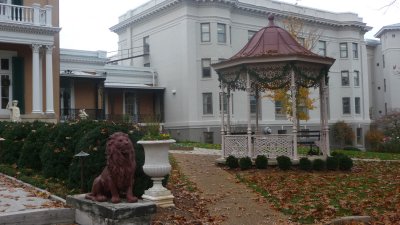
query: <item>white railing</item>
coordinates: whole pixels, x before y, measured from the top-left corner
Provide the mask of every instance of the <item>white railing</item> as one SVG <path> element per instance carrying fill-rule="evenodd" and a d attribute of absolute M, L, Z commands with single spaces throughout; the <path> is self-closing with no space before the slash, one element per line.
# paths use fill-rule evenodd
<path fill-rule="evenodd" d="M 40 26 L 47 26 L 52 27 L 52 5 L 47 5 L 41 9 L 39 4 L 35 4 L 31 7 L 15 5 L 5 4 L 0 4 L 0 22 L 6 22 L 24 24 Z"/>
<path fill-rule="evenodd" d="M 251 135 L 251 140 L 249 143 L 248 135 L 222 135 L 223 147 L 223 153 L 225 158 L 232 155 L 238 158 L 249 156 L 255 158 L 259 155 L 264 155 L 268 158 L 275 158 L 278 156 L 284 155 L 294 159 L 293 134 L 280 134 L 274 135 Z"/>
<path fill-rule="evenodd" d="M 271 134 L 270 135 L 256 136 L 254 136 L 254 147 L 253 158 L 257 157 L 257 155 L 264 155 L 268 158 L 275 158 L 283 155 L 292 158 L 294 157 L 293 146 L 293 135 L 289 134 L 279 134 L 275 135 Z"/>

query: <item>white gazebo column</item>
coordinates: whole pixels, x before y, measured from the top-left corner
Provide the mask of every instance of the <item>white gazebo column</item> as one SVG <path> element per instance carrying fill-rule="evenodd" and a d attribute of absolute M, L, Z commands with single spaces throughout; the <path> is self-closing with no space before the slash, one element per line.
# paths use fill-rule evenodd
<path fill-rule="evenodd" d="M 250 104 L 251 98 L 251 91 L 250 80 L 250 76 L 248 72 L 246 72 L 247 80 L 246 78 L 246 83 L 247 101 L 247 126 L 248 144 L 248 155 L 251 159 L 252 153 L 252 149 L 251 136 L 252 132 L 251 127 L 251 108 Z"/>
<path fill-rule="evenodd" d="M 325 82 L 325 77 L 324 75 L 320 82 L 320 100 L 321 120 L 321 127 L 322 135 L 321 140 L 320 147 L 322 150 L 324 156 L 326 157 L 330 156 L 329 132 L 328 120 L 327 103 L 326 99 L 327 97 L 327 87 Z"/>
<path fill-rule="evenodd" d="M 224 158 L 225 154 L 224 147 L 224 140 L 225 132 L 224 125 L 225 127 L 224 120 L 224 96 L 225 94 L 224 89 L 224 85 L 225 84 L 221 83 L 220 101 L 221 105 L 220 116 L 221 114 L 221 149 L 222 153 L 221 158 Z"/>
<path fill-rule="evenodd" d="M 52 45 L 46 45 L 46 113 L 50 114 L 54 114 L 54 103 L 53 98 L 54 94 L 53 85 L 53 66 L 52 68 L 53 63 L 52 58 L 52 54 L 54 46 Z"/>
<path fill-rule="evenodd" d="M 42 109 L 40 107 L 40 81 L 39 52 L 41 45 L 39 44 L 32 44 L 32 113 L 42 113 Z"/>
<path fill-rule="evenodd" d="M 298 159 L 297 148 L 297 118 L 296 99 L 296 94 L 297 90 L 295 80 L 295 74 L 293 70 L 291 72 L 291 89 L 292 107 L 292 120 L 293 126 L 292 130 L 293 136 L 293 159 L 296 160 Z"/>
<path fill-rule="evenodd" d="M 256 119 L 255 134 L 259 134 L 259 92 L 258 87 L 255 92 L 256 108 Z"/>
<path fill-rule="evenodd" d="M 230 106 L 230 98 L 231 100 L 230 95 L 231 95 L 230 93 L 230 89 L 228 85 L 227 90 L 227 135 L 230 135 L 231 133 L 231 129 L 230 124 L 231 126 L 230 117 L 231 119 Z"/>

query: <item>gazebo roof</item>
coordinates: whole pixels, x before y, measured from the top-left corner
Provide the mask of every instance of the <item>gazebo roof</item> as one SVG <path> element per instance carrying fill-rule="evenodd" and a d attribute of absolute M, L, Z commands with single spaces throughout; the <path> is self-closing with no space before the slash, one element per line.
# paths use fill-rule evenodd
<path fill-rule="evenodd" d="M 278 26 L 274 25 L 274 16 L 269 16 L 269 22 L 268 26 L 263 28 L 257 32 L 243 48 L 236 54 L 229 59 L 232 60 L 236 60 L 245 58 L 249 58 L 264 57 L 262 58 L 270 57 L 299 56 L 303 56 L 321 58 L 321 56 L 314 53 L 304 47 L 295 40 L 289 32 Z"/>
<path fill-rule="evenodd" d="M 274 24 L 274 15 L 268 17 L 269 22 L 268 26 L 258 31 L 240 51 L 227 60 L 212 65 L 219 75 L 219 79 L 230 86 L 234 89 L 244 89 L 243 83 L 244 79 L 243 74 L 246 70 L 252 77 L 252 86 L 265 86 L 269 89 L 274 89 L 281 88 L 287 85 L 289 80 L 289 72 L 294 71 L 298 79 L 296 81 L 299 85 L 307 87 L 316 86 L 323 75 L 327 76 L 330 66 L 334 63 L 335 59 L 328 57 L 316 54 L 305 48 L 294 39 L 288 31 Z"/>

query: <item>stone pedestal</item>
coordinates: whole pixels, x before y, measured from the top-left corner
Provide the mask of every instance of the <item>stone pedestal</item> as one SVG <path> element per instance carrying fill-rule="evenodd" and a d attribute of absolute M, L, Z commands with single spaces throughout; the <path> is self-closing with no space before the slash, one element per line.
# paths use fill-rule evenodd
<path fill-rule="evenodd" d="M 156 213 L 156 205 L 152 202 L 140 200 L 136 203 L 129 203 L 121 202 L 123 203 L 114 204 L 110 202 L 96 202 L 86 199 L 84 194 L 80 194 L 82 195 L 67 196 L 67 204 L 75 209 L 75 222 L 81 225 L 126 225 L 130 224 L 141 225 L 146 225 L 151 223 L 151 219 L 152 215 Z"/>

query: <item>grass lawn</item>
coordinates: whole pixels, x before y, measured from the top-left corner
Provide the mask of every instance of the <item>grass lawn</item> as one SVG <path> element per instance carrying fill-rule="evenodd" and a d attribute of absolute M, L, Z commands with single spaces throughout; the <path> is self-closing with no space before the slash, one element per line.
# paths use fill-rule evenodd
<path fill-rule="evenodd" d="M 201 148 L 211 149 L 215 149 L 219 150 L 221 149 L 221 145 L 219 144 L 211 144 L 195 142 L 185 141 L 181 141 L 171 145 L 170 148 L 173 149 L 186 149 L 193 150 L 194 147 Z"/>
<path fill-rule="evenodd" d="M 302 223 L 323 223 L 338 217 L 354 215 L 368 215 L 372 217 L 383 224 L 395 224 L 395 221 L 400 221 L 400 162 L 366 162 L 360 161 L 356 162 L 351 172 L 334 171 L 314 172 L 307 172 L 296 170 L 284 171 L 271 167 L 266 170 L 235 171 L 237 178 L 253 189 L 260 193 L 269 200 L 276 209 L 290 216 L 291 220 Z"/>

